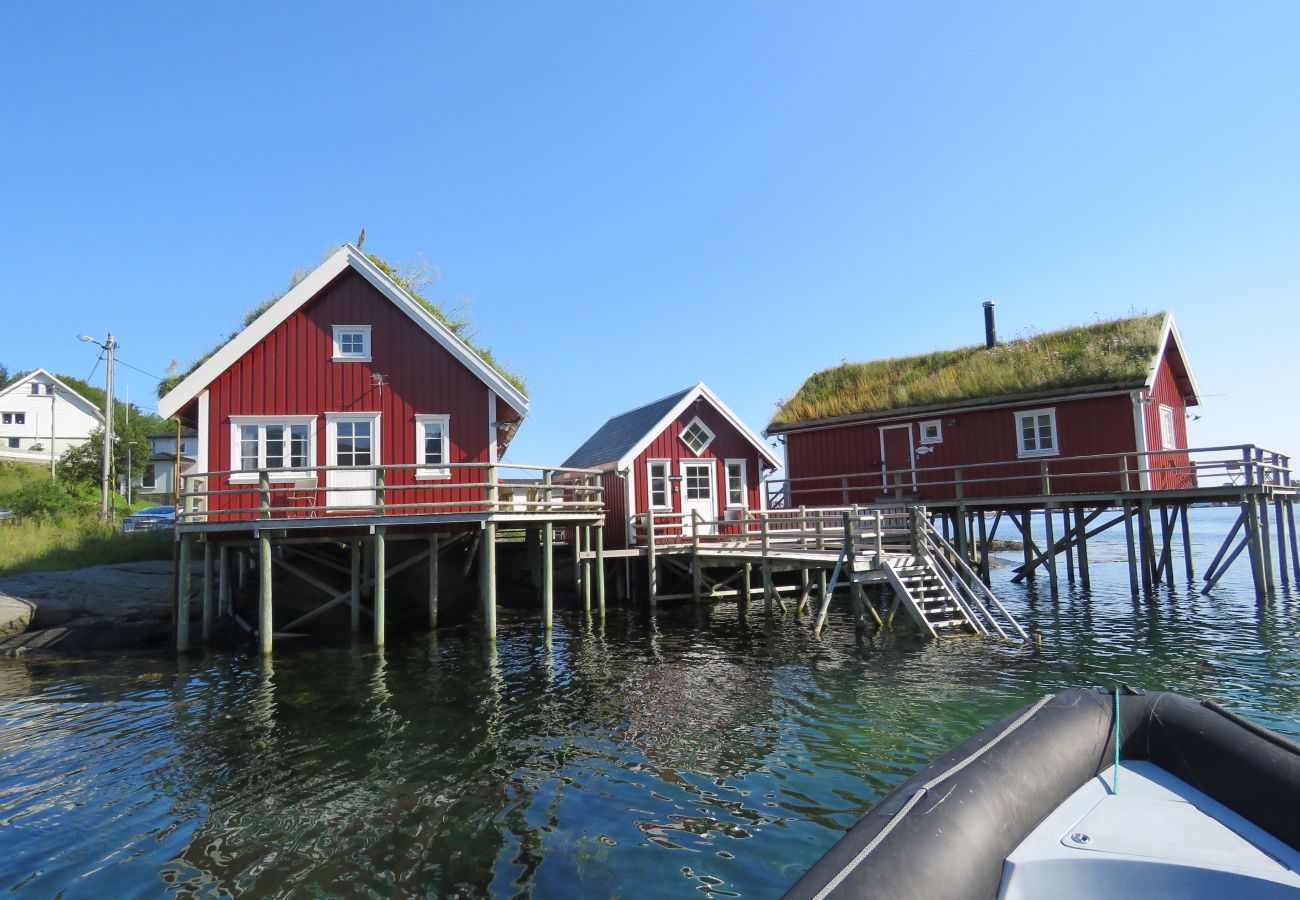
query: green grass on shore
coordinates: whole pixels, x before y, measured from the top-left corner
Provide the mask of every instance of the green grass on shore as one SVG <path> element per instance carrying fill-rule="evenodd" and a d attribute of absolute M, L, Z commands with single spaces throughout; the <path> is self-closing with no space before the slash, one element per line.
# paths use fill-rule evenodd
<path fill-rule="evenodd" d="M 173 540 L 170 532 L 132 534 L 123 534 L 117 526 L 105 525 L 92 518 L 79 517 L 58 520 L 9 522 L 0 524 L 0 577 L 43 571 L 56 571 L 137 561 L 172 559 Z"/>

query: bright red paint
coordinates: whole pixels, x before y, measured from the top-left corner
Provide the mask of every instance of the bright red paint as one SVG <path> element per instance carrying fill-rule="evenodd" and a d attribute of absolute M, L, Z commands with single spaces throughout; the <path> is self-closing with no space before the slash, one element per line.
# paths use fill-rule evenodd
<path fill-rule="evenodd" d="M 415 463 L 415 414 L 449 414 L 449 463 L 489 462 L 488 386 L 354 270 L 347 269 L 209 384 L 209 414 L 201 432 L 206 435 L 209 471 L 231 470 L 231 415 L 317 415 L 316 463 L 323 466 L 327 459 L 325 413 L 380 412 L 380 452 L 382 464 Z M 388 473 L 388 485 L 421 485 L 417 490 L 389 490 L 388 503 L 481 502 L 487 493 L 481 488 L 436 489 L 449 482 L 416 482 L 413 470 Z M 332 325 L 371 325 L 372 362 L 337 362 L 333 360 Z M 250 494 L 210 497 L 209 511 L 249 506 Z M 452 484 L 483 481 L 481 470 L 453 470 Z M 497 421 L 513 420 L 519 414 L 498 398 Z M 208 490 L 232 487 L 225 476 L 215 476 Z M 183 412 L 188 419 L 197 416 L 197 400 Z M 452 507 L 411 512 L 457 511 Z M 382 373 L 382 387 L 376 383 L 375 374 Z M 211 519 L 255 518 L 244 515 Z"/>

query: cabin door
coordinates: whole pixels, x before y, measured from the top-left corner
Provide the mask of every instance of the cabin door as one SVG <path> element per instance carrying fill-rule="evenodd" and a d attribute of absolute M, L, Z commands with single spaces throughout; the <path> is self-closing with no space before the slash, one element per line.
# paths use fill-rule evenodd
<path fill-rule="evenodd" d="M 682 535 L 689 536 L 695 534 L 693 511 L 705 522 L 712 523 L 717 519 L 715 468 L 713 461 L 682 461 L 681 466 L 682 479 L 681 508 L 683 515 Z M 716 526 L 711 524 L 701 526 L 700 534 L 714 534 Z"/>
<path fill-rule="evenodd" d="M 376 502 L 376 466 L 381 464 L 378 434 L 379 414 L 327 416 L 327 466 L 332 467 L 326 474 L 326 506 L 331 509 L 359 509 L 373 507 Z"/>
<path fill-rule="evenodd" d="M 891 494 L 900 487 L 909 492 L 914 492 L 916 488 L 915 467 L 915 457 L 911 424 L 881 426 L 880 433 L 883 486 L 881 494 Z"/>

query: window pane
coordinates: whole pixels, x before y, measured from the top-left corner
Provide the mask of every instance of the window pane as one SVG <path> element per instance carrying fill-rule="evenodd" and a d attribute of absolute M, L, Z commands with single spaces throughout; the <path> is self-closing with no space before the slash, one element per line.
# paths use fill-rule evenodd
<path fill-rule="evenodd" d="M 240 427 L 240 460 L 239 469 L 254 470 L 258 468 L 258 434 L 259 430 L 257 426 L 244 425 Z"/>
<path fill-rule="evenodd" d="M 290 445 L 289 452 L 289 465 L 296 468 L 305 468 L 308 464 L 308 427 L 304 424 L 288 426 L 288 432 Z"/>

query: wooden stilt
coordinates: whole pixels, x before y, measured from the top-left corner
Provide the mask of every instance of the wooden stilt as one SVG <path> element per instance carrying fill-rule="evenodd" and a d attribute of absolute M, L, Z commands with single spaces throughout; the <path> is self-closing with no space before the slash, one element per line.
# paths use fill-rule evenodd
<path fill-rule="evenodd" d="M 1044 517 L 1046 552 L 1048 554 L 1047 565 L 1051 595 L 1055 598 L 1059 593 L 1059 582 L 1056 558 L 1056 543 L 1054 535 L 1054 508 L 1049 504 L 1044 510 Z"/>
<path fill-rule="evenodd" d="M 272 594 L 273 572 L 271 540 L 264 533 L 258 535 L 259 553 L 258 573 L 259 577 L 259 604 L 258 627 L 259 649 L 262 656 L 270 656 L 272 651 L 273 635 L 273 611 Z"/>
<path fill-rule="evenodd" d="M 211 638 L 214 610 L 215 570 L 215 562 L 212 543 L 204 541 L 204 562 L 202 596 L 201 640 L 205 643 L 209 642 Z"/>
<path fill-rule="evenodd" d="M 1278 571 L 1283 587 L 1289 585 L 1289 579 L 1287 559 L 1286 527 L 1281 498 L 1275 498 L 1273 502 L 1274 514 L 1274 529 L 1276 537 L 1278 564 Z"/>
<path fill-rule="evenodd" d="M 385 630 L 386 610 L 386 539 L 384 526 L 376 526 L 374 537 L 374 568 L 373 611 L 373 627 L 374 643 L 376 647 L 384 647 L 386 638 Z"/>
<path fill-rule="evenodd" d="M 1243 507 L 1231 529 L 1212 559 L 1203 577 L 1205 581 L 1210 582 L 1217 581 L 1216 570 L 1220 568 L 1220 563 L 1231 547 L 1237 534 L 1247 523 L 1247 513 Z M 1222 566 L 1225 571 L 1232 560 Z"/>
<path fill-rule="evenodd" d="M 1139 501 L 1139 516 L 1138 525 L 1140 552 L 1140 563 L 1139 567 L 1142 581 L 1142 587 L 1145 594 L 1149 594 L 1153 591 L 1154 583 L 1154 540 L 1151 526 L 1149 501 Z"/>
<path fill-rule="evenodd" d="M 1033 548 L 1031 511 L 1026 507 L 1020 510 L 1020 519 L 1018 523 L 1022 536 L 1023 566 L 1022 571 L 1027 578 L 1034 578 L 1033 557 Z"/>
<path fill-rule="evenodd" d="M 646 530 L 647 536 L 647 589 L 648 599 L 651 604 L 655 604 L 658 591 L 658 576 L 656 553 L 656 524 L 653 512 L 648 512 L 646 516 L 647 526 Z"/>
<path fill-rule="evenodd" d="M 189 648 L 190 602 L 192 571 L 192 536 L 182 533 L 180 540 L 178 565 L 177 592 L 176 646 L 178 654 L 187 652 Z"/>
<path fill-rule="evenodd" d="M 439 568 L 440 560 L 440 535 L 435 531 L 429 535 L 428 591 L 428 612 L 430 628 L 438 628 L 440 596 L 439 598 L 440 586 L 439 582 L 440 574 Z"/>
<path fill-rule="evenodd" d="M 602 617 L 605 613 L 606 587 L 606 580 L 604 550 L 603 523 L 593 526 L 595 551 L 594 572 L 598 612 Z"/>
<path fill-rule="evenodd" d="M 1072 583 L 1075 581 L 1075 572 L 1074 551 L 1072 543 L 1067 542 L 1064 548 L 1064 553 L 1066 565 L 1067 580 Z M 1070 511 L 1069 507 L 1061 507 L 1061 516 L 1062 532 L 1063 536 L 1068 536 L 1072 529 Z"/>
<path fill-rule="evenodd" d="M 582 594 L 585 613 L 590 614 L 592 606 L 592 573 L 593 567 L 591 558 L 587 558 L 582 561 L 581 571 Z M 590 526 L 582 526 L 582 545 L 584 552 L 590 552 L 591 548 L 592 535 Z"/>
<path fill-rule="evenodd" d="M 1090 569 L 1087 545 L 1087 532 L 1085 520 L 1085 508 L 1077 505 L 1074 509 L 1075 529 L 1077 533 L 1076 541 L 1079 573 L 1081 586 L 1086 590 L 1090 590 Z"/>
<path fill-rule="evenodd" d="M 811 596 L 812 586 L 811 578 L 809 569 L 804 568 L 800 570 L 800 590 L 796 607 L 796 615 L 802 615 Z"/>
<path fill-rule="evenodd" d="M 1259 508 L 1257 519 L 1259 524 L 1259 547 L 1260 555 L 1263 566 L 1265 589 L 1267 593 L 1272 593 L 1275 589 L 1274 571 L 1272 553 L 1271 530 L 1268 499 L 1265 495 L 1260 495 L 1257 501 Z"/>
<path fill-rule="evenodd" d="M 221 544 L 218 555 L 218 603 L 219 615 L 229 617 L 233 615 L 232 585 L 230 576 L 231 556 L 227 546 Z"/>
<path fill-rule="evenodd" d="M 1261 598 L 1265 596 L 1267 592 L 1263 572 L 1263 565 L 1260 550 L 1258 505 L 1253 498 L 1248 498 L 1242 502 L 1246 514 L 1245 524 L 1247 548 L 1250 560 L 1253 581 L 1257 597 Z"/>
<path fill-rule="evenodd" d="M 827 593 L 827 570 L 824 568 L 820 568 L 817 573 L 818 581 L 818 595 L 819 603 L 825 604 Z"/>
<path fill-rule="evenodd" d="M 554 579 L 554 525 L 548 521 L 542 528 L 542 609 L 545 629 L 548 633 L 553 627 Z"/>
<path fill-rule="evenodd" d="M 361 614 L 362 545 L 360 540 L 351 541 L 350 552 L 350 618 L 351 630 L 353 634 L 358 634 L 360 630 Z"/>
<path fill-rule="evenodd" d="M 1287 528 L 1291 553 L 1292 573 L 1295 583 L 1300 584 L 1300 538 L 1297 533 L 1294 511 L 1294 500 L 1288 497 L 1284 503 L 1287 520 Z"/>
<path fill-rule="evenodd" d="M 574 568 L 574 587 L 575 597 L 581 598 L 583 578 L 581 557 L 582 549 L 582 527 L 576 523 L 571 526 Z"/>
<path fill-rule="evenodd" d="M 965 506 L 959 506 L 954 518 L 953 525 L 957 540 L 956 551 L 964 563 L 968 563 L 970 558 L 969 545 L 967 541 L 968 530 L 967 513 Z"/>
<path fill-rule="evenodd" d="M 1124 521 L 1126 534 L 1126 540 L 1127 556 L 1131 594 L 1135 597 L 1140 593 L 1139 580 L 1137 550 L 1135 543 L 1133 515 L 1135 510 L 1132 505 L 1124 502 L 1123 507 L 1125 517 Z"/>
<path fill-rule="evenodd" d="M 1164 504 L 1161 508 L 1162 532 L 1162 541 L 1161 562 L 1164 579 L 1170 588 L 1174 588 L 1173 559 L 1173 538 L 1174 530 L 1177 524 L 1177 508 Z"/>
<path fill-rule="evenodd" d="M 699 556 L 701 519 L 697 510 L 692 510 L 691 515 L 692 534 L 691 539 L 691 561 L 690 568 L 692 579 L 692 593 L 694 602 L 698 602 L 702 599 L 703 587 L 703 575 Z"/>
<path fill-rule="evenodd" d="M 978 574 L 982 581 L 988 584 L 990 577 L 989 538 L 985 514 L 981 511 L 976 513 L 978 529 L 979 563 Z"/>
<path fill-rule="evenodd" d="M 480 592 L 485 631 L 489 640 L 495 640 L 496 634 L 496 523 L 490 522 L 484 525 L 482 535 L 480 569 Z"/>
<path fill-rule="evenodd" d="M 235 555 L 236 571 L 236 585 L 241 591 L 247 587 L 246 578 L 246 574 L 249 567 L 249 559 L 247 554 L 243 551 L 236 551 Z"/>
<path fill-rule="evenodd" d="M 1181 539 L 1183 550 L 1186 577 L 1189 583 L 1194 583 L 1195 577 L 1193 553 L 1191 539 L 1190 516 L 1190 504 L 1184 504 L 1181 509 Z"/>

